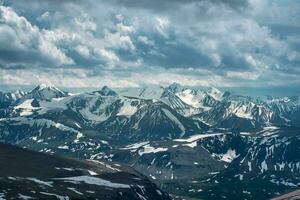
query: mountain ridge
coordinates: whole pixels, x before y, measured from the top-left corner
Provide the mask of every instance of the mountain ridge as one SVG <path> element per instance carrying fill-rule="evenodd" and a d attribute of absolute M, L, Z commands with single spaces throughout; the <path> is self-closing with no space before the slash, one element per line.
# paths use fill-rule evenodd
<path fill-rule="evenodd" d="M 272 98 L 264 100 L 212 89 L 208 91 L 181 86 L 175 83 L 169 87 L 160 88 L 155 92 L 151 89 L 118 92 L 106 87 L 94 92 L 87 92 L 78 94 L 58 93 L 63 96 L 51 95 L 47 99 L 40 96 L 20 96 L 25 100 L 18 103 L 18 99 L 2 111 L 0 122 L 0 142 L 8 143 L 49 154 L 55 154 L 82 159 L 97 159 L 120 162 L 129 165 L 146 176 L 171 194 L 204 199 L 215 197 L 231 199 L 248 198 L 263 199 L 282 194 L 296 187 L 300 161 L 297 156 L 284 157 L 280 159 L 276 156 L 292 150 L 297 151 L 299 139 L 300 102 L 298 97 Z M 261 190 L 262 197 L 255 196 L 256 185 L 260 184 L 259 179 L 263 182 L 265 192 Z M 251 187 L 246 188 L 244 177 L 257 176 L 252 182 Z M 224 190 L 225 184 L 231 185 L 224 180 L 231 180 L 236 184 L 229 191 Z M 278 187 L 278 191 L 269 189 Z M 250 151 L 257 152 L 254 156 Z M 297 179 L 291 179 L 292 174 Z M 149 98 L 152 94 L 156 98 Z M 245 194 L 238 191 L 247 191 Z M 232 195 L 233 191 L 237 196 Z"/>

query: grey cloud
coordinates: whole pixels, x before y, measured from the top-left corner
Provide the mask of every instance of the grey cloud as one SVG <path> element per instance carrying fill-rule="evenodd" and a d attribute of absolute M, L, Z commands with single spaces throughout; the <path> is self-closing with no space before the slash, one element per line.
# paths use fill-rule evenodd
<path fill-rule="evenodd" d="M 289 76 L 289 72 L 299 74 L 299 54 L 300 50 L 297 38 L 299 34 L 298 26 L 288 23 L 288 15 L 281 15 L 280 23 L 272 24 L 268 12 L 273 13 L 273 10 L 268 10 L 268 6 L 253 5 L 253 1 L 192 0 L 138 1 L 125 0 L 99 1 L 43 1 L 33 0 L 29 1 L 6 1 L 6 6 L 11 6 L 19 17 L 23 16 L 36 30 L 32 37 L 25 48 L 21 46 L 25 43 L 13 34 L 21 29 L 17 26 L 12 26 L 8 23 L 0 25 L 0 43 L 7 48 L 1 50 L 0 63 L 7 68 L 24 64 L 30 67 L 34 66 L 39 70 L 50 70 L 58 68 L 69 73 L 62 73 L 66 77 L 75 76 L 67 70 L 84 70 L 85 79 L 88 84 L 93 77 L 110 76 L 115 80 L 118 78 L 133 77 L 135 73 L 144 76 L 169 72 L 171 77 L 181 78 L 186 84 L 190 78 L 194 84 L 208 84 L 218 80 L 228 84 L 239 84 L 243 79 L 245 83 L 266 84 L 273 80 L 277 76 L 275 72 Z M 47 54 L 47 50 L 61 56 L 52 56 Z M 254 13 L 260 13 L 259 21 Z M 280 4 L 276 8 L 270 7 L 270 9 L 281 9 Z M 7 40 L 14 41 L 6 44 Z M 46 42 L 43 47 L 41 41 Z M 197 78 L 204 81 L 196 81 Z M 210 77 L 216 79 L 211 81 Z M 293 80 L 293 84 L 298 81 Z M 134 80 L 135 84 L 139 81 Z"/>
<path fill-rule="evenodd" d="M 1 63 L 1 60 L 0 62 L 0 69 L 3 68 L 1 69 L 8 70 L 16 70 L 25 69 L 29 66 L 27 66 L 23 64 L 11 64 L 9 65 Z"/>
<path fill-rule="evenodd" d="M 205 1 L 218 4 L 222 4 L 227 5 L 234 8 L 239 8 L 244 7 L 248 5 L 248 1 L 246 0 L 170 0 L 158 1 L 140 0 L 136 1 L 128 0 L 113 0 L 109 2 L 111 2 L 116 4 L 117 5 L 122 5 L 126 7 L 135 8 L 152 9 L 150 10 L 157 11 L 173 9 L 176 7 L 187 4 L 192 4 L 201 2 Z"/>
<path fill-rule="evenodd" d="M 5 61 L 6 60 L 11 62 L 13 58 L 16 62 L 30 62 L 30 58 L 34 63 L 40 60 L 45 62 L 59 64 L 57 65 L 66 64 L 70 64 L 73 62 L 71 58 L 67 57 L 65 53 L 49 39 L 44 37 L 44 35 L 41 30 L 37 27 L 31 24 L 27 19 L 23 17 L 18 15 L 12 8 L 0 6 L 0 31 L 1 53 L 1 59 Z"/>

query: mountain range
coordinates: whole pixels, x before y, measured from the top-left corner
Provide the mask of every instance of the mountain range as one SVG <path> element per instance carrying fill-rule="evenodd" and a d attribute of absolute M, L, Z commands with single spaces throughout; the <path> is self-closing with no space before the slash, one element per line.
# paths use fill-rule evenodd
<path fill-rule="evenodd" d="M 205 90 L 187 87 L 174 83 L 167 87 L 152 88 L 148 87 L 124 90 L 115 90 L 106 86 L 96 91 L 76 94 L 63 91 L 51 85 L 42 84 L 28 92 L 20 91 L 4 93 L 0 93 L 0 142 L 10 144 L 48 154 L 53 154 L 87 160 L 104 160 L 108 162 L 118 162 L 133 168 L 150 179 L 165 191 L 177 198 L 210 199 L 267 199 L 293 190 L 300 187 L 300 158 L 298 154 L 300 146 L 300 98 L 296 96 L 275 98 L 270 96 L 264 99 L 244 96 L 213 88 Z"/>

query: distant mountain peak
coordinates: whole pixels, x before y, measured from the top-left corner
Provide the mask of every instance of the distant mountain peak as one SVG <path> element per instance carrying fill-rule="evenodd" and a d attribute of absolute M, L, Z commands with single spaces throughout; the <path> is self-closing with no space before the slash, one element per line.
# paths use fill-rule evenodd
<path fill-rule="evenodd" d="M 47 84 L 41 84 L 37 86 L 32 90 L 28 93 L 22 97 L 21 101 L 26 99 L 30 99 L 32 98 L 42 100 L 48 100 L 54 98 L 64 97 L 68 96 L 68 93 L 64 91 L 61 90 L 53 85 Z"/>
<path fill-rule="evenodd" d="M 118 94 L 112 89 L 107 86 L 103 86 L 101 90 L 97 92 L 103 96 L 118 96 Z"/>
<path fill-rule="evenodd" d="M 182 87 L 182 85 L 180 83 L 174 82 L 167 87 L 172 88 Z"/>
<path fill-rule="evenodd" d="M 49 84 L 43 83 L 38 85 L 31 91 L 41 91 L 47 89 L 47 90 L 51 90 L 55 91 L 64 92 L 62 91 L 58 88 L 52 84 Z"/>
<path fill-rule="evenodd" d="M 223 92 L 222 92 L 218 89 L 214 87 L 210 87 L 207 91 L 207 94 L 214 98 L 216 100 L 221 100 L 223 95 Z"/>
<path fill-rule="evenodd" d="M 209 87 L 208 92 L 213 93 L 222 93 L 218 88 L 211 86 L 213 87 Z"/>
<path fill-rule="evenodd" d="M 48 88 L 54 86 L 52 84 L 42 83 L 38 85 L 38 87 L 43 88 Z"/>
<path fill-rule="evenodd" d="M 162 96 L 165 96 L 169 94 L 169 93 L 173 93 L 174 94 L 178 92 L 180 92 L 185 89 L 182 85 L 176 82 L 173 82 L 172 84 L 165 88 L 164 93 L 163 91 Z"/>
<path fill-rule="evenodd" d="M 183 89 L 183 86 L 180 84 L 176 82 L 174 82 L 171 84 L 167 87 L 166 88 L 170 89 L 168 90 L 174 91 Z"/>

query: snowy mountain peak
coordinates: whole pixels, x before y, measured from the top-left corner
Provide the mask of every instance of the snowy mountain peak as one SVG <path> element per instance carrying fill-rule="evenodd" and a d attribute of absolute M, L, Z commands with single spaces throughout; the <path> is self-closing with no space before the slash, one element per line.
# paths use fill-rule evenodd
<path fill-rule="evenodd" d="M 101 95 L 104 96 L 118 96 L 118 94 L 113 90 L 107 86 L 103 86 L 101 90 L 97 92 Z"/>
<path fill-rule="evenodd" d="M 185 88 L 181 85 L 178 83 L 175 82 L 173 83 L 164 89 L 163 93 L 162 93 L 161 97 L 169 96 L 171 94 L 169 93 L 175 94 L 184 90 Z"/>
<path fill-rule="evenodd" d="M 32 90 L 36 90 L 51 89 L 55 89 L 56 87 L 54 85 L 50 84 L 43 83 L 38 85 Z"/>
<path fill-rule="evenodd" d="M 174 93 L 178 92 L 179 90 L 183 89 L 183 86 L 178 83 L 174 82 L 172 84 L 165 88 L 173 92 Z"/>
<path fill-rule="evenodd" d="M 223 92 L 222 92 L 218 89 L 214 87 L 210 87 L 207 92 L 207 94 L 214 98 L 216 100 L 221 100 L 223 95 Z"/>
<path fill-rule="evenodd" d="M 43 83 L 41 84 L 40 84 L 34 88 L 31 92 L 40 91 L 44 91 L 49 90 L 54 91 L 58 93 L 67 93 L 65 92 L 64 92 L 58 88 L 51 84 L 47 84 Z"/>
<path fill-rule="evenodd" d="M 49 100 L 53 98 L 57 98 L 64 97 L 68 96 L 68 93 L 63 91 L 56 87 L 52 85 L 45 84 L 41 84 L 37 86 L 32 90 L 21 98 L 20 101 L 22 102 L 27 99 L 32 99 L 43 100 Z"/>
<path fill-rule="evenodd" d="M 48 88 L 53 86 L 54 85 L 43 83 L 39 85 L 36 87 L 43 89 L 44 88 Z"/>
<path fill-rule="evenodd" d="M 222 93 L 218 88 L 214 87 L 211 87 L 208 89 L 208 93 L 213 93 L 217 94 Z"/>
<path fill-rule="evenodd" d="M 171 88 L 182 87 L 182 85 L 176 82 L 174 82 L 167 87 Z"/>

